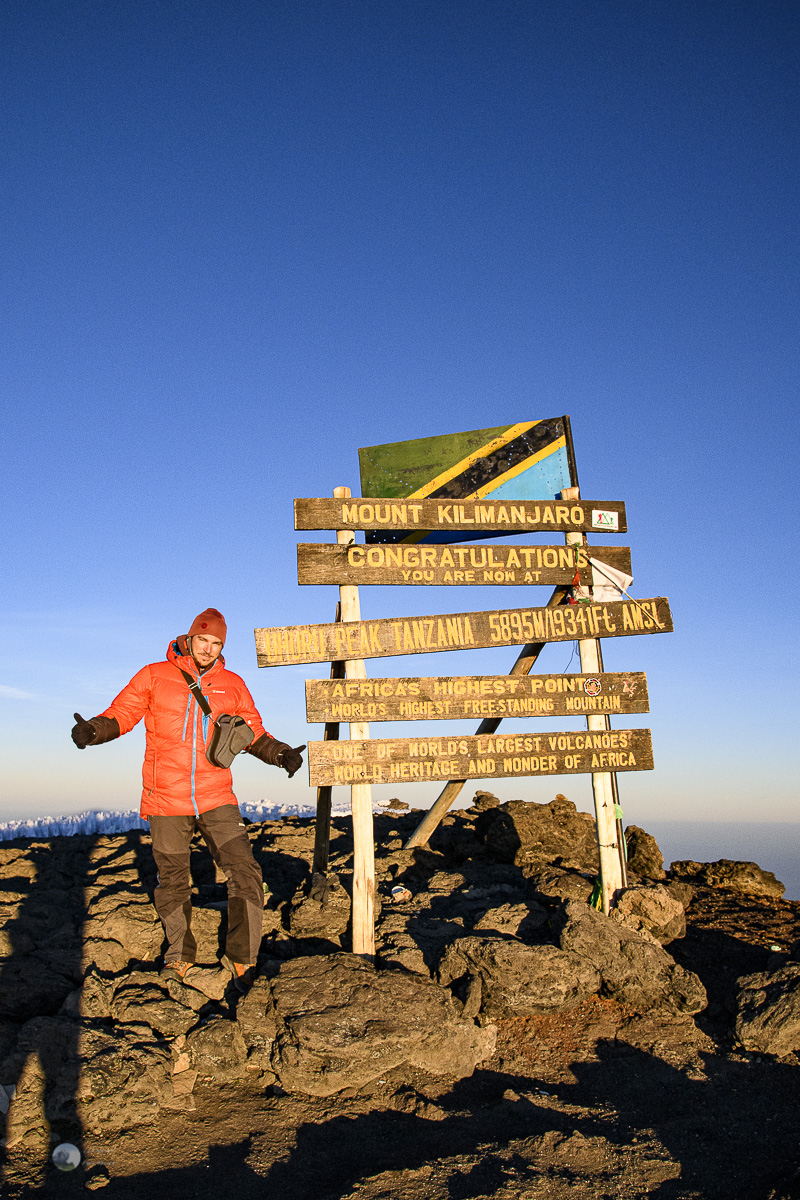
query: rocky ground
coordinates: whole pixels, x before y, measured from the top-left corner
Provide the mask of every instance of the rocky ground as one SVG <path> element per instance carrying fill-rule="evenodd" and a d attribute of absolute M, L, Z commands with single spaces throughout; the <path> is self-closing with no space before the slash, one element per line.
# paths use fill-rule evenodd
<path fill-rule="evenodd" d="M 349 820 L 334 821 L 329 879 L 311 878 L 313 823 L 300 819 L 251 825 L 248 831 L 268 884 L 258 982 L 240 999 L 216 966 L 225 927 L 225 885 L 199 841 L 193 856 L 195 922 L 202 964 L 184 984 L 158 978 L 161 932 L 146 891 L 155 883 L 146 834 L 16 841 L 0 848 L 0 1065 L 0 1107 L 5 1107 L 4 1195 L 68 1196 L 108 1187 L 108 1197 L 140 1197 L 149 1185 L 177 1198 L 281 1195 L 284 1200 L 439 1200 L 634 1197 L 777 1200 L 800 1197 L 797 1097 L 800 1033 L 800 904 L 784 900 L 777 880 L 753 864 L 677 862 L 666 875 L 655 843 L 641 830 L 629 829 L 631 885 L 609 918 L 589 905 L 597 864 L 592 821 L 561 796 L 548 805 L 499 802 L 481 792 L 470 809 L 450 815 L 425 850 L 402 850 L 421 814 L 396 811 L 377 817 L 378 961 L 374 967 L 348 954 L 352 844 Z M 57 1172 L 48 1161 L 51 1147 L 64 1139 L 81 1145 L 85 1162 L 71 1174 Z M 398 882 L 412 895 L 396 905 L 390 894 Z"/>

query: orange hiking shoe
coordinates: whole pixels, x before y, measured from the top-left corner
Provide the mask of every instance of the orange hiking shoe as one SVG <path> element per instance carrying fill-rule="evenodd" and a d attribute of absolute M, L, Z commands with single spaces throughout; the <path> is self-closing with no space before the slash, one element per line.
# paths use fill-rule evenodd
<path fill-rule="evenodd" d="M 254 977 L 256 964 L 243 964 L 234 962 L 226 955 L 222 957 L 222 963 L 231 973 L 234 985 L 239 992 L 244 994 L 251 988 L 254 981 Z"/>
<path fill-rule="evenodd" d="M 160 972 L 160 978 L 173 978 L 183 982 L 186 976 L 189 971 L 195 964 L 191 962 L 181 961 L 173 961 L 164 964 Z"/>

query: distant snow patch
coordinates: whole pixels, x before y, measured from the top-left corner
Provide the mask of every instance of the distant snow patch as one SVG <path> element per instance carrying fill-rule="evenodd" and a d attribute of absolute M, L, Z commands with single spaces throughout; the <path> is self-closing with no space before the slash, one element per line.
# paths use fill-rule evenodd
<path fill-rule="evenodd" d="M 134 811 L 108 811 L 94 810 L 75 815 L 4 822 L 0 822 L 0 842 L 22 837 L 29 838 L 49 838 L 58 836 L 87 835 L 114 835 L 137 829 L 146 830 L 149 825 Z M 290 817 L 313 818 L 317 812 L 315 806 L 308 804 L 262 801 L 241 804 L 240 809 L 247 819 L 254 822 L 272 821 Z M 333 805 L 333 815 L 338 816 L 349 815 L 349 803 L 344 801 Z M 374 805 L 374 811 L 384 811 L 380 805 Z"/>

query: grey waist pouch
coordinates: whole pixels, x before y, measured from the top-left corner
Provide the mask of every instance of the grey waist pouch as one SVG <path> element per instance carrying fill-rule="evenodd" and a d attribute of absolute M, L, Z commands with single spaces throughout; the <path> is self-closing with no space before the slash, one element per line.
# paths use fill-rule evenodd
<path fill-rule="evenodd" d="M 228 768 L 237 754 L 246 749 L 254 739 L 254 732 L 241 716 L 222 714 L 215 720 L 212 734 L 206 748 L 206 757 L 212 765 L 222 768 Z"/>

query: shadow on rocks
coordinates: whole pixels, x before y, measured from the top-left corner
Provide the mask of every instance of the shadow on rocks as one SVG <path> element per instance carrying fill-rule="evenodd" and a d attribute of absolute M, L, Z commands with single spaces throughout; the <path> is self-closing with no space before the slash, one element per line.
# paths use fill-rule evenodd
<path fill-rule="evenodd" d="M 77 1072 L 73 1069 L 79 1058 L 79 1023 L 56 1017 L 65 998 L 82 982 L 83 930 L 87 916 L 85 889 L 90 873 L 92 852 L 98 839 L 93 835 L 21 844 L 14 859 L 15 845 L 4 846 L 4 956 L 0 961 L 0 1081 L 7 1099 L 9 1088 L 17 1091 L 5 1116 L 4 1145 L 27 1147 L 48 1158 L 51 1138 L 81 1145 L 82 1128 L 77 1109 Z"/>
<path fill-rule="evenodd" d="M 253 1139 L 249 1136 L 240 1142 L 223 1146 L 210 1145 L 206 1162 L 125 1177 L 112 1177 L 107 1195 L 115 1200 L 140 1200 L 144 1194 L 169 1196 L 169 1200 L 209 1200 L 234 1196 L 238 1200 L 264 1200 L 264 1180 L 248 1163 Z M 39 1185 L 13 1190 L 8 1200 L 67 1200 L 71 1197 L 85 1197 L 91 1187 L 92 1171 L 84 1172 L 82 1167 L 68 1175 L 51 1167 Z"/>
<path fill-rule="evenodd" d="M 359 1187 L 359 1182 L 384 1172 L 411 1173 L 436 1161 L 464 1156 L 472 1159 L 481 1146 L 480 1180 L 473 1179 L 468 1191 L 458 1185 L 463 1177 L 457 1170 L 448 1185 L 453 1198 L 490 1194 L 483 1185 L 501 1174 L 501 1158 L 486 1148 L 486 1142 L 495 1142 L 502 1148 L 513 1138 L 533 1138 L 552 1130 L 572 1134 L 582 1123 L 573 1116 L 549 1111 L 517 1096 L 514 1102 L 503 1100 L 507 1091 L 532 1091 L 532 1079 L 502 1072 L 480 1071 L 456 1084 L 451 1091 L 430 1103 L 409 1088 L 405 1095 L 411 1111 L 380 1111 L 333 1117 L 323 1123 L 309 1121 L 298 1129 L 295 1145 L 289 1157 L 273 1165 L 261 1182 L 264 1195 L 280 1195 L 283 1200 L 307 1200 L 311 1195 L 321 1200 L 333 1200 Z M 402 1105 L 403 1092 L 397 1097 Z M 480 1181 L 480 1189 L 471 1190 Z"/>
<path fill-rule="evenodd" d="M 771 958 L 769 950 L 718 930 L 689 926 L 685 937 L 670 944 L 669 951 L 676 961 L 699 977 L 708 994 L 708 1008 L 696 1018 L 700 1028 L 712 1036 L 722 1036 L 726 1041 L 730 1031 L 729 1026 L 736 1008 L 736 988 L 739 977 L 765 970 Z"/>
<path fill-rule="evenodd" d="M 720 1200 L 795 1200 L 799 1195 L 797 1168 L 800 1161 L 796 1130 L 796 1065 L 761 1061 L 753 1057 L 700 1055 L 705 1063 L 705 1073 L 679 1068 L 625 1043 L 606 1039 L 597 1044 L 597 1062 L 572 1064 L 577 1085 L 563 1088 L 562 1099 L 614 1108 L 617 1114 L 616 1125 L 605 1134 L 610 1141 L 631 1142 L 640 1131 L 652 1130 L 681 1170 L 677 1178 L 663 1182 L 651 1195 L 659 1200 L 684 1200 L 689 1196 Z"/>

